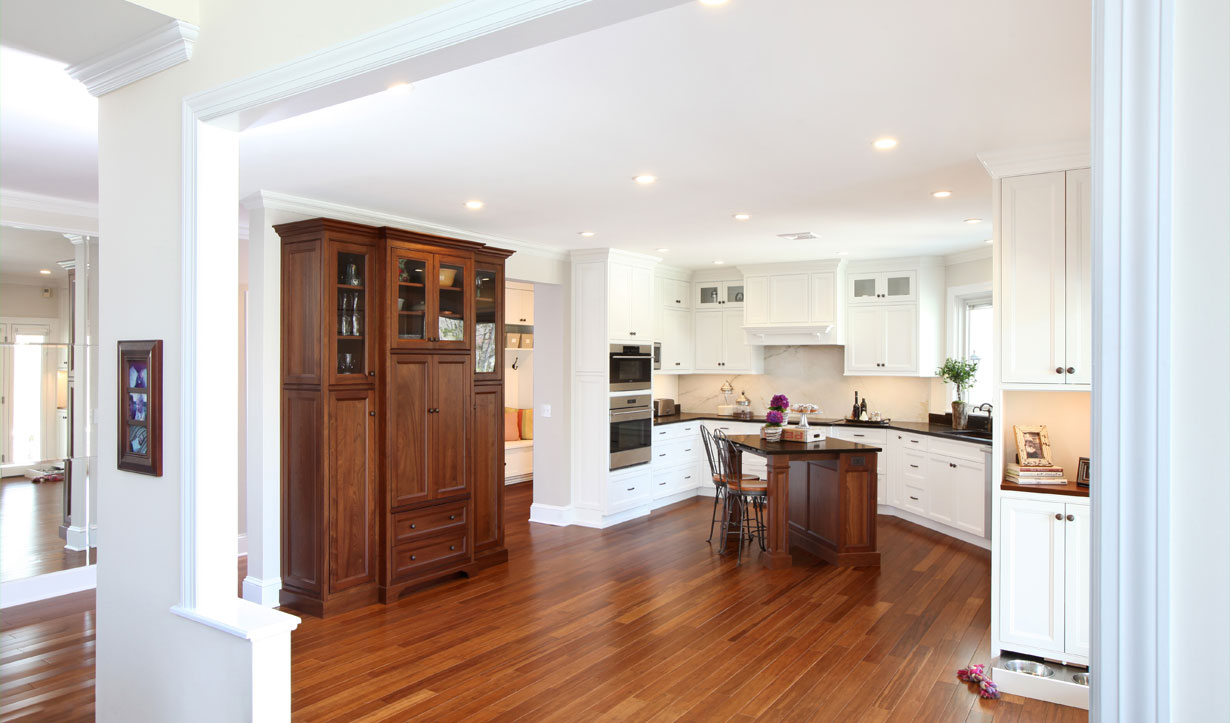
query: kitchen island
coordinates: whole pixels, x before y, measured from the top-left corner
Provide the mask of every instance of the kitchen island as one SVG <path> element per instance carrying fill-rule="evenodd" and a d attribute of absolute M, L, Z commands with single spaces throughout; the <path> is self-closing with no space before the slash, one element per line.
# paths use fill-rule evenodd
<path fill-rule="evenodd" d="M 792 565 L 791 546 L 797 546 L 834 565 L 847 566 L 879 566 L 881 557 L 876 545 L 877 493 L 877 454 L 882 448 L 831 438 L 814 442 L 769 442 L 756 435 L 733 435 L 728 438 L 740 453 L 764 457 L 767 465 L 767 491 L 766 552 L 761 556 L 765 566 L 774 569 Z"/>

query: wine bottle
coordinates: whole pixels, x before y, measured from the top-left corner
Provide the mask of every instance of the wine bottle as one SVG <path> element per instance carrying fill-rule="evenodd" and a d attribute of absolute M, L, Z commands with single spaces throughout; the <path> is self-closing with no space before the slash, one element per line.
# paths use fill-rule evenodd
<path fill-rule="evenodd" d="M 858 393 L 859 392 L 855 391 L 854 396 L 854 403 L 850 417 L 850 419 L 858 419 L 860 414 L 860 409 L 859 402 Z"/>
<path fill-rule="evenodd" d="M 868 410 L 865 396 L 861 403 L 858 418 L 864 421 L 868 419 Z"/>

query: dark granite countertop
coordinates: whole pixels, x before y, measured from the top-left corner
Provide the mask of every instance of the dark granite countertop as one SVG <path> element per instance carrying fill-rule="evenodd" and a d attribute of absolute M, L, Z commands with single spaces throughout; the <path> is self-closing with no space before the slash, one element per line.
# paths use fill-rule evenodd
<path fill-rule="evenodd" d="M 820 441 L 808 442 L 779 441 L 769 442 L 756 435 L 733 435 L 728 438 L 734 446 L 746 449 L 755 454 L 770 456 L 780 455 L 821 454 L 849 454 L 863 452 L 878 452 L 883 450 L 878 446 L 846 441 L 830 437 Z"/>
<path fill-rule="evenodd" d="M 978 434 L 965 434 L 955 432 L 950 425 L 921 422 L 891 422 L 885 425 L 850 425 L 839 419 L 819 419 L 811 418 L 810 423 L 815 426 L 835 425 L 840 426 L 890 429 L 985 445 L 989 447 L 992 443 L 991 437 Z M 743 419 L 727 416 L 720 416 L 715 413 L 690 413 L 685 412 L 672 415 L 655 417 L 654 426 L 701 420 L 732 422 L 745 422 L 764 423 L 764 415 L 756 415 L 751 419 Z"/>

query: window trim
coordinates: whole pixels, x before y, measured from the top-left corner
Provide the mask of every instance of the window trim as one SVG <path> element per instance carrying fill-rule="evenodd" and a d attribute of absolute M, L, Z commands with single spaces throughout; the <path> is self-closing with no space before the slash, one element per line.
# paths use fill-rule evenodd
<path fill-rule="evenodd" d="M 949 287 L 947 291 L 948 302 L 947 347 L 947 356 L 951 358 L 960 358 L 964 355 L 965 311 L 970 302 L 993 302 L 993 284 L 989 281 L 979 283 Z M 956 391 L 954 385 L 946 385 L 949 402 L 956 400 Z"/>

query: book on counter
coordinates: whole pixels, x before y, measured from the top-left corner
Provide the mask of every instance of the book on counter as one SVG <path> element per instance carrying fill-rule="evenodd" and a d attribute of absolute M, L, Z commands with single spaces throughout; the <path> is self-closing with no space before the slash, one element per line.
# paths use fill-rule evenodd
<path fill-rule="evenodd" d="M 1010 482 L 1020 484 L 1066 484 L 1063 468 L 1051 466 L 1044 467 L 1032 466 L 1022 466 L 1010 462 L 1006 467 L 1005 474 L 1005 479 Z"/>

